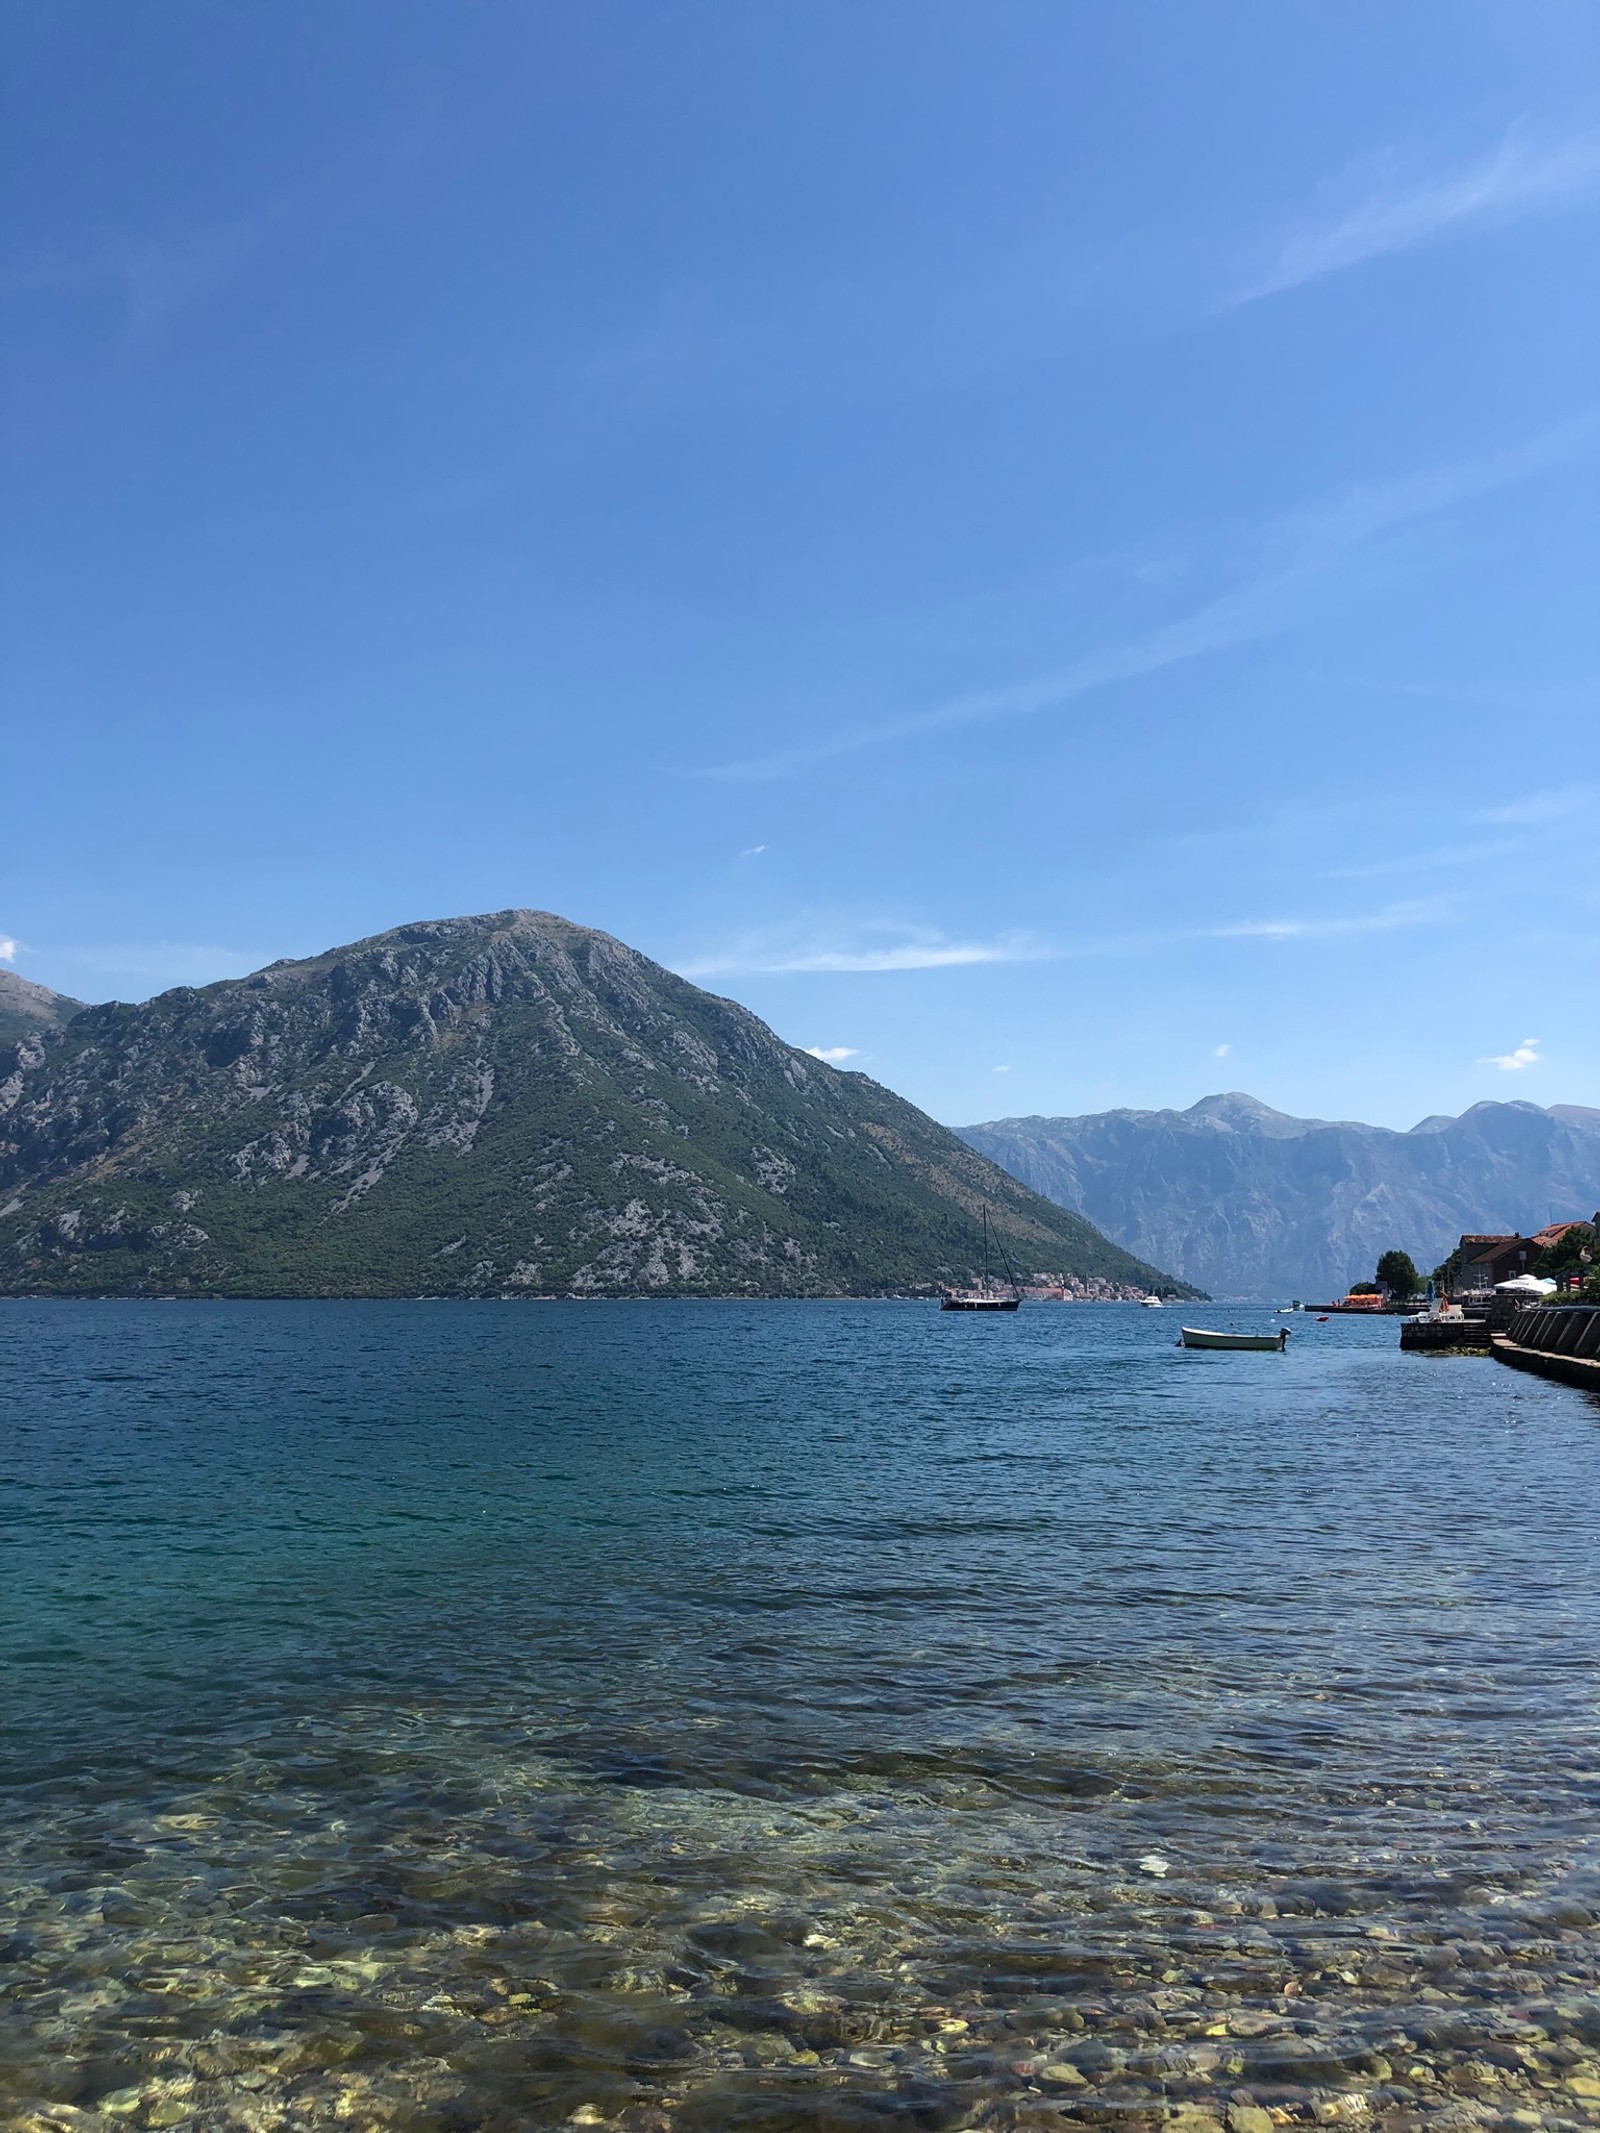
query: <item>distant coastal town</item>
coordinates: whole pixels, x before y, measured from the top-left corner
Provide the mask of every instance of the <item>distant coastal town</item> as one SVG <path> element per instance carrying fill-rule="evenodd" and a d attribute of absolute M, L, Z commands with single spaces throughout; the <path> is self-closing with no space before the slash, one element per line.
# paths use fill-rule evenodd
<path fill-rule="evenodd" d="M 1106 1279 L 1100 1276 L 1080 1276 L 1069 1273 L 1035 1271 L 1029 1280 L 1019 1284 L 1021 1296 L 1027 1301 L 1100 1303 L 1107 1302 L 1142 1302 L 1148 1292 L 1145 1287 Z"/>
<path fill-rule="evenodd" d="M 1567 1296 L 1600 1301 L 1600 1213 L 1591 1219 L 1575 1218 L 1553 1221 L 1535 1233 L 1463 1233 L 1453 1251 L 1434 1271 L 1426 1289 L 1442 1302 L 1487 1308 L 1498 1297 L 1508 1304 Z M 1408 1254 L 1394 1249 L 1381 1257 L 1373 1280 L 1354 1283 L 1344 1297 L 1317 1308 L 1341 1312 L 1408 1311 L 1425 1286 Z"/>

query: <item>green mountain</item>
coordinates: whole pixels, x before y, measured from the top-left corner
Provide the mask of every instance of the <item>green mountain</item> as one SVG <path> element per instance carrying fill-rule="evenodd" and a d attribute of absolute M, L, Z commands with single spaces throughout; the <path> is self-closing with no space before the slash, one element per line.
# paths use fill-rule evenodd
<path fill-rule="evenodd" d="M 781 1041 L 746 1009 L 701 991 L 608 936 L 539 912 L 514 911 L 404 926 L 346 948 L 198 990 L 181 987 L 142 1005 L 94 1006 L 0 1054 L 0 1293 L 271 1296 L 799 1295 L 916 1293 L 971 1274 L 982 1207 L 1023 1278 L 1043 1271 L 1180 1296 L 1194 1293 L 1112 1246 L 1086 1220 L 1040 1199 L 905 1101 L 861 1075 L 840 1073 Z"/>
<path fill-rule="evenodd" d="M 13 972 L 0 969 L 0 1048 L 17 1045 L 41 1030 L 61 1026 L 79 1012 L 83 1003 L 25 979 Z"/>

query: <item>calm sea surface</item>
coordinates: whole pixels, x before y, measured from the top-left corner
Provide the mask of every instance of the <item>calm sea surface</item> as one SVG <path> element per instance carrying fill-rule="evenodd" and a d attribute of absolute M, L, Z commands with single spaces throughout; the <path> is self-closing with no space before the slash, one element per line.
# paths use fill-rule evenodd
<path fill-rule="evenodd" d="M 1036 1306 L 994 1322 L 904 1305 L 160 1305 L 0 1303 L 0 2125 L 73 2126 L 813 2128 L 1210 2124 L 1572 2125 L 1599 2122 L 1600 1408 L 1579 1393 L 1480 1361 L 1400 1357 L 1393 1324 L 1297 1320 L 1287 1356 L 1183 1354 L 1174 1310 Z M 1202 1323 L 1267 1324 L 1266 1313 L 1209 1306 Z"/>

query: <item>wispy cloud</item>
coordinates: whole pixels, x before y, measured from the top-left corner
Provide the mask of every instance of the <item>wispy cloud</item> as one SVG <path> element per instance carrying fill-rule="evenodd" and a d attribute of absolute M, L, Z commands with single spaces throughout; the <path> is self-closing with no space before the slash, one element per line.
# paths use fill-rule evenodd
<path fill-rule="evenodd" d="M 1482 864 L 1488 861 L 1513 855 L 1521 848 L 1515 839 L 1497 839 L 1394 856 L 1385 860 L 1327 870 L 1325 879 L 1353 881 L 1380 879 L 1386 876 Z"/>
<path fill-rule="evenodd" d="M 238 275 L 264 240 L 273 218 L 267 213 L 224 221 L 198 222 L 159 233 L 115 235 L 88 251 L 43 256 L 20 264 L 6 275 L 3 285 L 11 294 L 50 294 L 73 297 L 108 297 L 117 309 L 119 327 L 128 345 L 142 349 L 160 341 L 176 318 L 202 304 Z"/>
<path fill-rule="evenodd" d="M 1319 280 L 1385 255 L 1407 250 L 1469 225 L 1500 223 L 1585 200 L 1600 191 L 1600 135 L 1590 133 L 1541 144 L 1513 128 L 1492 152 L 1469 164 L 1427 174 L 1407 173 L 1394 152 L 1354 167 L 1329 186 L 1315 208 L 1284 236 L 1266 269 L 1227 298 L 1222 308 L 1231 308 Z"/>
<path fill-rule="evenodd" d="M 333 154 L 296 167 L 292 144 L 280 162 L 277 189 L 234 214 L 204 214 L 156 227 L 105 226 L 82 246 L 21 253 L 0 278 L 0 289 L 9 294 L 62 297 L 102 304 L 126 346 L 138 353 L 165 341 L 184 318 L 202 309 L 235 283 L 248 280 L 261 255 L 298 239 L 325 239 L 385 202 L 396 179 L 412 171 L 429 151 L 435 128 L 403 103 L 385 103 L 371 118 L 342 131 Z"/>
<path fill-rule="evenodd" d="M 882 973 L 1045 960 L 1055 952 L 1036 936 L 1012 932 L 987 941 L 957 940 L 933 929 L 867 929 L 867 939 L 797 939 L 793 933 L 748 937 L 722 951 L 674 966 L 682 976 L 830 973 Z M 889 936 L 876 942 L 869 937 L 872 931 Z"/>
<path fill-rule="evenodd" d="M 1503 451 L 1424 470 L 1387 482 L 1356 484 L 1305 506 L 1275 524 L 1265 542 L 1268 564 L 1212 599 L 1128 642 L 1101 649 L 1054 673 L 955 697 L 942 704 L 767 755 L 704 767 L 699 775 L 723 781 L 750 782 L 777 779 L 860 750 L 978 721 L 1029 716 L 1065 706 L 1100 689 L 1219 653 L 1281 631 L 1315 610 L 1356 556 L 1386 536 L 1590 453 L 1600 442 L 1600 410 L 1592 409 Z"/>
<path fill-rule="evenodd" d="M 19 944 L 16 939 L 7 935 L 0 934 L 0 961 L 14 962 L 19 951 Z"/>
<path fill-rule="evenodd" d="M 995 1065 L 990 1071 L 995 1074 L 1007 1074 L 1012 1070 L 1009 1064 Z"/>
<path fill-rule="evenodd" d="M 1389 146 L 1340 170 L 1293 211 L 1220 250 L 1214 241 L 1180 266 L 1166 237 L 1158 249 L 1106 242 L 1105 231 L 1065 232 L 1054 216 L 1019 230 L 1015 220 L 973 225 L 963 243 L 944 228 L 888 265 L 877 255 L 853 273 L 835 263 L 811 276 L 673 279 L 646 297 L 644 311 L 614 336 L 569 358 L 575 386 L 630 414 L 645 414 L 703 396 L 767 400 L 845 394 L 853 400 L 982 375 L 1184 327 L 1384 256 L 1581 202 L 1600 190 L 1600 133 L 1543 131 L 1520 123 L 1497 140 L 1482 134 L 1470 150 Z"/>
<path fill-rule="evenodd" d="M 766 844 L 759 844 L 742 849 L 739 855 L 742 858 L 750 858 L 763 854 L 767 849 Z"/>
<path fill-rule="evenodd" d="M 871 974 L 1149 954 L 1191 942 L 1330 940 L 1452 923 L 1459 913 L 1452 899 L 1441 897 L 1390 905 L 1377 912 L 1299 917 L 1275 917 L 1143 932 L 1049 938 L 1019 930 L 981 940 L 954 938 L 934 928 L 863 926 L 806 932 L 800 927 L 776 927 L 748 934 L 719 950 L 671 966 L 684 977 L 746 975 Z M 813 1057 L 833 1059 L 831 1052 L 811 1046 Z M 1217 1046 L 1212 1056 L 1227 1057 L 1233 1045 Z"/>
<path fill-rule="evenodd" d="M 1541 825 L 1555 822 L 1592 810 L 1600 815 L 1600 782 L 1573 782 L 1562 786 L 1534 792 L 1478 814 L 1474 819 L 1484 822 L 1517 825 Z"/>
<path fill-rule="evenodd" d="M 1136 642 L 1103 651 L 1052 675 L 957 698 L 940 706 L 761 758 L 707 767 L 701 775 L 724 781 L 765 781 L 874 745 L 941 729 L 1004 716 L 1026 716 L 1066 703 L 1092 691 L 1236 645 L 1279 626 L 1283 602 L 1302 573 L 1291 571 L 1246 584 Z"/>
<path fill-rule="evenodd" d="M 804 1047 L 807 1054 L 825 1063 L 837 1065 L 850 1058 L 859 1056 L 859 1049 L 845 1046 L 821 1047 Z"/>
<path fill-rule="evenodd" d="M 1246 921 L 1209 929 L 1207 937 L 1219 939 L 1329 939 L 1379 933 L 1447 922 L 1454 910 L 1448 899 L 1437 898 L 1394 904 L 1377 913 L 1311 918 L 1278 918 Z"/>
<path fill-rule="evenodd" d="M 1351 484 L 1330 498 L 1316 502 L 1290 518 L 1287 528 L 1313 550 L 1343 551 L 1408 523 L 1428 518 L 1591 454 L 1600 443 L 1600 408 L 1590 406 L 1568 420 L 1538 432 L 1500 451 L 1429 468 L 1383 482 Z"/>
<path fill-rule="evenodd" d="M 1212 1056 L 1219 1059 L 1227 1058 L 1232 1050 L 1232 1044 L 1226 1042 L 1213 1047 Z"/>
<path fill-rule="evenodd" d="M 1542 1063 L 1538 1048 L 1539 1038 L 1526 1036 L 1512 1052 L 1504 1055 L 1491 1055 L 1478 1063 L 1493 1065 L 1502 1070 L 1510 1072 L 1520 1071 Z"/>

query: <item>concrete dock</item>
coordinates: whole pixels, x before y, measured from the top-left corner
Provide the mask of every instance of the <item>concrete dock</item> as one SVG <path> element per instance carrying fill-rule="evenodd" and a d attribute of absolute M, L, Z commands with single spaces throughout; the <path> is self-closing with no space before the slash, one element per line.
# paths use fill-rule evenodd
<path fill-rule="evenodd" d="M 1491 1352 L 1500 1361 L 1600 1394 L 1600 1304 L 1537 1305 L 1518 1312 L 1505 1332 L 1493 1333 Z"/>

